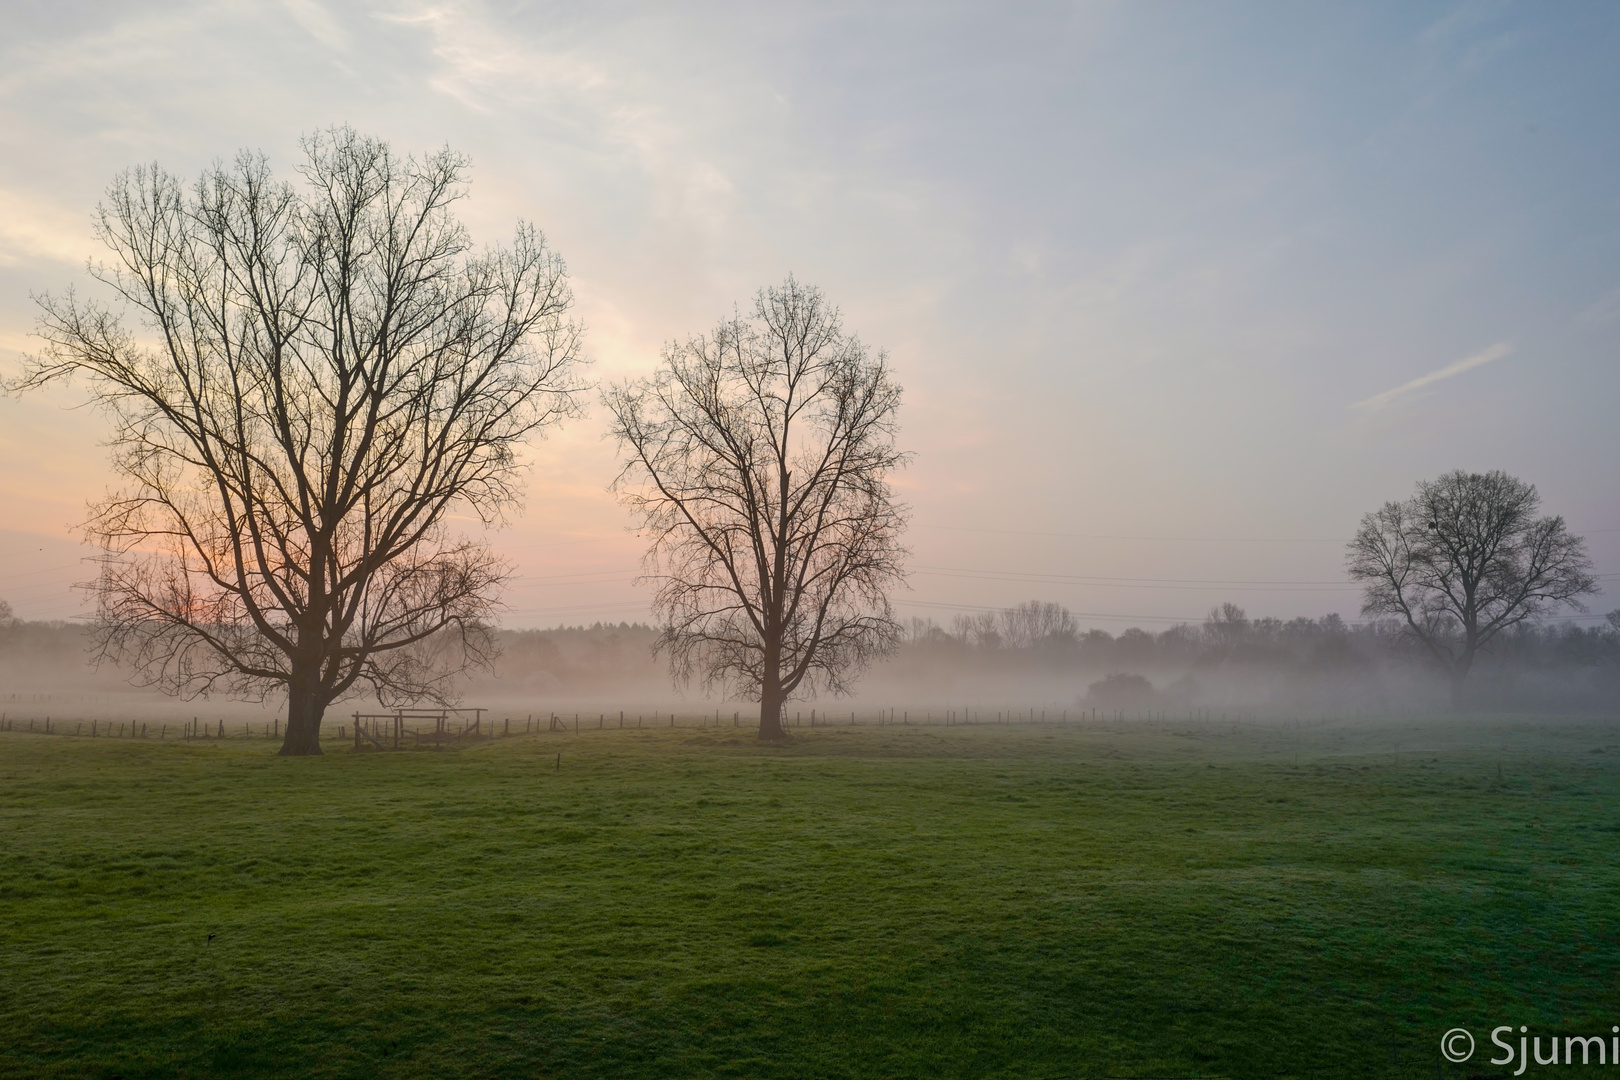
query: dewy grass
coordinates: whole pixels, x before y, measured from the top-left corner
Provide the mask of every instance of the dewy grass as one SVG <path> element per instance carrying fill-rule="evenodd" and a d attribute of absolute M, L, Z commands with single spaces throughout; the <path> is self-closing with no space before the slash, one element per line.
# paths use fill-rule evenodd
<path fill-rule="evenodd" d="M 1526 1024 L 1539 1033 L 1608 1031 L 1620 1018 L 1619 733 L 1613 723 L 1476 720 L 1289 729 L 1210 724 L 820 730 L 768 747 L 728 730 L 587 733 L 504 739 L 473 750 L 352 755 L 334 741 L 324 759 L 280 759 L 266 740 L 195 744 L 0 735 L 0 1074 L 19 1077 L 738 1077 L 1435 1076 L 1443 1030 Z M 1488 1043 L 1470 1067 L 1446 1066 L 1446 1077 L 1487 1073 Z"/>

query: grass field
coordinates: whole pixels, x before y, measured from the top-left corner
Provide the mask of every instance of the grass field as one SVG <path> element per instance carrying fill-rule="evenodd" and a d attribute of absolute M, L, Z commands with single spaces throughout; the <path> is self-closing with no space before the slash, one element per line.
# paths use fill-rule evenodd
<path fill-rule="evenodd" d="M 1491 1075 L 1489 1028 L 1525 1024 L 1535 1034 L 1607 1032 L 1620 1016 L 1620 730 L 1614 722 L 1486 720 L 1287 728 L 1206 724 L 824 729 L 766 748 L 730 730 L 545 734 L 456 751 L 354 755 L 334 741 L 325 759 L 280 760 L 265 740 L 184 744 L 0 734 L 0 1075 L 18 1077 L 747 1077 L 1436 1076 L 1440 1033 L 1468 1026 L 1482 1045 L 1471 1066 L 1446 1066 L 1443 1076 Z"/>

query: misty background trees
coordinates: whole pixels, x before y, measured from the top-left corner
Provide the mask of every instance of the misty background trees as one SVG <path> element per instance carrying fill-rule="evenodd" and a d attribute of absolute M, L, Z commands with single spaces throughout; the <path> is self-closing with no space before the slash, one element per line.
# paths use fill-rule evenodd
<path fill-rule="evenodd" d="M 493 656 L 492 616 L 507 569 L 485 543 L 445 528 L 452 511 L 493 525 L 512 507 L 518 491 L 520 445 L 573 410 L 580 331 L 567 317 L 572 302 L 562 262 L 534 228 L 520 223 L 511 248 L 476 252 L 453 210 L 463 193 L 468 162 L 448 149 L 418 159 L 397 157 L 386 143 L 340 128 L 305 139 L 300 187 L 275 179 L 263 158 L 243 152 L 231 167 L 215 166 L 190 187 L 153 165 L 115 180 L 95 222 L 113 261 L 91 271 L 141 323 L 75 294 L 42 298 L 39 333 L 48 343 L 21 380 L 24 388 L 79 377 L 113 422 L 113 465 L 126 487 L 93 507 L 85 531 L 106 553 L 94 582 L 96 647 L 146 684 L 177 694 L 287 695 L 285 754 L 316 754 L 322 716 L 330 703 L 361 688 L 385 701 L 447 700 L 459 673 Z"/>
<path fill-rule="evenodd" d="M 846 710 L 973 708 L 992 710 L 1033 706 L 1176 716 L 1195 710 L 1289 716 L 1367 711 L 1421 715 L 1450 709 L 1449 680 L 1393 619 L 1351 623 L 1336 615 L 1297 619 L 1251 618 L 1236 605 L 1218 605 L 1203 622 L 1121 630 L 1079 629 L 1017 643 L 1016 625 L 1033 602 L 948 620 L 909 619 L 893 652 L 867 670 Z M 717 700 L 672 692 L 667 664 L 652 653 L 660 631 L 649 624 L 621 623 L 492 632 L 499 653 L 489 669 L 469 672 L 466 695 L 473 703 L 522 715 L 549 711 L 712 711 Z M 1620 610 L 1592 626 L 1566 622 L 1525 623 L 1503 632 L 1477 660 L 1471 676 L 1478 700 L 1497 712 L 1610 712 L 1620 700 Z M 122 671 L 87 669 L 84 652 L 93 630 L 79 623 L 17 622 L 0 628 L 0 685 L 7 694 L 51 693 L 57 703 L 30 706 L 32 713 L 64 716 L 66 687 L 152 718 L 175 716 L 173 700 L 131 688 Z M 259 724 L 280 713 L 278 701 L 262 708 L 242 706 L 230 715 Z M 227 708 L 212 703 L 187 710 L 222 715 Z"/>
<path fill-rule="evenodd" d="M 1583 539 L 1570 534 L 1561 516 L 1537 516 L 1541 500 L 1534 486 L 1500 471 L 1476 474 L 1460 470 L 1417 484 L 1414 496 L 1403 502 L 1391 502 L 1364 517 L 1347 553 L 1350 578 L 1364 584 L 1363 614 L 1397 618 L 1401 633 L 1415 641 L 1448 676 L 1454 706 L 1462 704 L 1465 682 L 1480 653 L 1506 631 L 1566 607 L 1585 610 L 1579 598 L 1598 591 Z"/>
<path fill-rule="evenodd" d="M 616 487 L 649 541 L 646 578 L 657 587 L 653 606 L 661 622 L 660 649 L 668 653 L 674 673 L 760 701 L 759 737 L 780 739 L 782 705 L 796 693 L 847 690 L 852 675 L 891 650 L 901 634 L 888 595 L 902 580 L 904 510 L 894 498 L 889 479 L 907 460 L 895 445 L 899 393 L 885 358 L 843 331 L 840 315 L 819 292 L 792 279 L 760 292 L 750 313 L 719 322 L 711 335 L 669 345 L 657 376 L 612 387 L 604 397 L 625 463 Z"/>

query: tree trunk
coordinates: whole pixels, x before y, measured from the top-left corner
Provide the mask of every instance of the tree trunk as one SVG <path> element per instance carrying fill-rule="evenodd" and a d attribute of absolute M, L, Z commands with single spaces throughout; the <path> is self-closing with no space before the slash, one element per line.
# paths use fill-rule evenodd
<path fill-rule="evenodd" d="M 1469 634 L 1469 640 L 1465 641 L 1462 653 L 1453 663 L 1449 673 L 1450 681 L 1450 708 L 1452 713 L 1460 713 L 1465 711 L 1468 702 L 1467 679 L 1478 649 L 1473 642 L 1474 634 Z"/>
<path fill-rule="evenodd" d="M 780 667 L 781 657 L 780 636 L 774 636 L 768 628 L 763 651 L 763 671 L 761 684 L 759 740 L 783 740 L 789 737 L 781 722 L 782 712 L 786 697 L 782 687 Z"/>
<path fill-rule="evenodd" d="M 289 689 L 288 702 L 288 715 L 285 738 L 280 752 L 280 756 L 314 756 L 323 754 L 319 741 L 320 729 L 326 704 L 318 691 L 300 687 L 295 684 Z"/>
<path fill-rule="evenodd" d="M 785 703 L 785 698 L 778 679 L 767 676 L 763 681 L 761 689 L 761 704 L 758 737 L 762 740 L 782 740 L 789 737 L 781 722 L 782 710 Z"/>
<path fill-rule="evenodd" d="M 1453 714 L 1464 712 L 1467 700 L 1466 685 L 1467 670 L 1454 667 L 1450 674 L 1450 710 Z"/>

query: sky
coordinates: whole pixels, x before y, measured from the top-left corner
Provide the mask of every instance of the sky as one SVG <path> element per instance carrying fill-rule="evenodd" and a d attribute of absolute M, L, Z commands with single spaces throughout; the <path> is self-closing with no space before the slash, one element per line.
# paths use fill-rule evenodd
<path fill-rule="evenodd" d="M 35 348 L 33 295 L 86 289 L 93 208 L 119 170 L 152 160 L 186 177 L 250 147 L 291 176 L 300 135 L 343 122 L 414 153 L 450 144 L 474 161 L 463 217 L 479 242 L 502 243 L 520 218 L 536 223 L 568 263 L 595 381 L 651 373 L 663 342 L 698 333 L 788 273 L 822 288 L 864 342 L 888 352 L 905 391 L 901 441 L 916 457 L 898 482 L 912 513 L 909 587 L 897 595 L 901 614 L 935 618 L 1032 599 L 1064 602 L 1085 626 L 1161 628 L 1231 599 L 1256 616 L 1358 615 L 1359 595 L 1343 574 L 1344 545 L 1364 513 L 1449 469 L 1504 469 L 1529 481 L 1587 542 L 1606 589 L 1591 611 L 1620 607 L 1620 363 L 1620 5 L 1569 3 L 575 4 L 307 0 L 79 3 L 8 0 L 0 56 L 0 370 Z M 647 618 L 649 590 L 634 583 L 641 548 L 607 489 L 616 461 L 600 405 L 535 447 L 525 507 L 493 540 L 517 567 L 504 621 L 515 627 Z M 73 582 L 89 575 L 73 527 L 110 483 L 103 420 L 66 386 L 0 403 L 0 594 L 26 619 L 84 616 Z"/>

